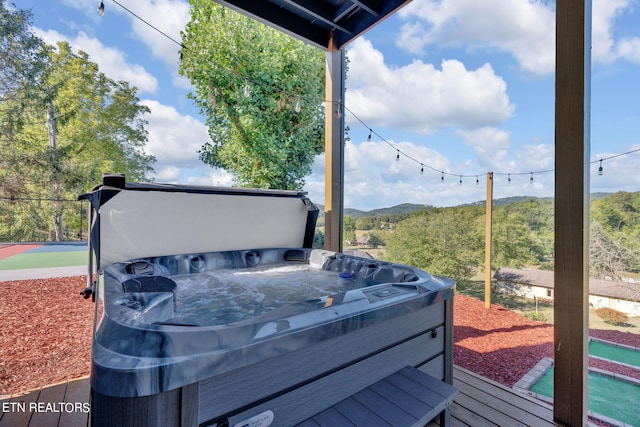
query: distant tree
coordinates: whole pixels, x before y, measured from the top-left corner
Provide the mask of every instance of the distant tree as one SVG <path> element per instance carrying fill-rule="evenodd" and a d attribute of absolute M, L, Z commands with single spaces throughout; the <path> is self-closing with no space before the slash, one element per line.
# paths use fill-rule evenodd
<path fill-rule="evenodd" d="M 523 217 L 519 212 L 511 212 L 511 210 L 504 207 L 495 211 L 493 216 L 492 239 L 492 263 L 494 268 L 503 267 L 509 267 L 518 268 L 535 263 L 536 259 L 534 252 L 535 243 L 531 237 L 531 231 L 527 226 Z"/>
<path fill-rule="evenodd" d="M 26 107 L 33 104 L 39 97 L 37 87 L 48 61 L 48 56 L 43 41 L 32 33 L 31 27 L 32 15 L 29 11 L 17 9 L 8 9 L 4 0 L 0 0 L 0 183 L 1 195 L 10 200 L 14 199 L 18 196 L 22 176 L 8 173 L 12 156 L 15 150 L 12 143 L 16 134 L 27 119 L 23 113 Z M 8 222 L 6 212 L 0 211 L 3 216 L 0 220 L 0 224 Z"/>
<path fill-rule="evenodd" d="M 74 53 L 65 41 L 55 47 L 46 45 L 47 63 L 36 87 L 27 89 L 36 94 L 31 103 L 22 108 L 19 121 L 13 132 L 11 141 L 0 139 L 0 150 L 3 154 L 4 167 L 0 184 L 0 196 L 15 201 L 1 206 L 0 213 L 11 221 L 0 222 L 0 240 L 64 240 L 66 231 L 63 225 L 78 222 L 79 214 L 75 206 L 64 202 L 73 200 L 99 182 L 104 172 L 124 172 L 132 181 L 145 179 L 155 159 L 144 152 L 147 134 L 142 116 L 150 110 L 140 104 L 135 89 L 125 82 L 113 81 L 103 74 L 84 52 Z"/>
<path fill-rule="evenodd" d="M 600 277 L 609 276 L 614 278 L 620 280 L 624 271 L 629 271 L 632 267 L 637 267 L 640 261 L 640 255 L 635 251 L 623 245 L 621 239 L 613 237 L 597 222 L 592 222 L 590 232 L 590 274 L 594 277 Z"/>
<path fill-rule="evenodd" d="M 182 35 L 184 47 L 181 74 L 187 76 L 195 87 L 195 93 L 190 95 L 205 116 L 212 142 L 204 144 L 200 152 L 200 159 L 209 165 L 223 168 L 232 173 L 238 185 L 263 188 L 300 189 L 304 186 L 304 177 L 309 174 L 315 156 L 323 151 L 324 52 L 209 0 L 191 0 L 191 19 Z"/>
<path fill-rule="evenodd" d="M 375 229 L 376 223 L 375 218 L 372 216 L 364 216 L 359 218 L 356 222 L 356 229 L 359 230 L 366 230 L 364 231 Z"/>
<path fill-rule="evenodd" d="M 347 215 L 343 219 L 343 228 L 344 240 L 354 243 L 356 242 L 356 221 L 352 217 Z"/>
<path fill-rule="evenodd" d="M 31 30 L 32 15 L 30 11 L 17 9 L 7 9 L 5 0 L 0 0 L 0 103 L 10 100 L 16 100 L 27 88 L 31 87 L 36 83 L 46 64 L 46 54 L 43 48 L 44 43 Z"/>
<path fill-rule="evenodd" d="M 315 232 L 312 245 L 313 248 L 320 249 L 324 248 L 324 244 L 325 236 L 324 232 L 319 230 Z"/>
<path fill-rule="evenodd" d="M 463 283 L 469 280 L 476 270 L 482 257 L 483 237 L 478 224 L 478 220 L 482 215 L 482 211 L 476 207 L 466 208 L 433 209 L 422 211 L 408 219 L 399 223 L 397 227 L 388 237 L 386 243 L 386 255 L 389 260 L 411 265 L 422 268 L 431 273 L 451 277 L 459 283 Z"/>
<path fill-rule="evenodd" d="M 383 239 L 378 233 L 373 233 L 373 232 L 369 234 L 369 239 L 368 243 L 369 247 L 376 248 L 380 246 L 384 246 L 385 245 L 385 241 Z"/>

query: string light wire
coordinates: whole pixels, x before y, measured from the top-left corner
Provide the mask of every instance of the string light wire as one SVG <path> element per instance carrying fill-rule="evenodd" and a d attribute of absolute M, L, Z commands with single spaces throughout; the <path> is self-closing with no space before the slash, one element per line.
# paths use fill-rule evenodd
<path fill-rule="evenodd" d="M 424 162 L 419 160 L 403 151 L 381 136 L 361 119 L 341 101 L 316 100 L 312 99 L 308 103 L 321 102 L 330 102 L 335 103 L 341 106 L 355 118 L 359 122 L 369 130 L 369 134 L 367 140 L 371 141 L 372 135 L 377 136 L 380 140 L 388 145 L 397 152 L 396 161 L 399 161 L 401 155 L 421 165 L 420 173 L 423 174 L 425 167 L 433 171 L 441 174 L 441 182 L 444 182 L 445 175 L 455 176 L 459 176 L 459 183 L 462 184 L 462 179 L 467 177 L 471 178 L 476 177 L 476 184 L 479 184 L 479 179 L 477 174 L 466 175 L 437 169 Z M 124 10 L 154 30 L 173 42 L 180 47 L 179 56 L 181 61 L 183 57 L 183 50 L 189 50 L 187 46 L 176 40 L 129 9 L 116 0 L 111 0 Z M 554 168 L 545 170 L 522 172 L 493 172 L 494 175 L 507 175 L 509 184 L 511 182 L 511 175 L 530 175 L 529 183 L 533 184 L 533 175 L 553 172 Z M 591 161 L 590 164 L 600 162 L 598 174 L 602 176 L 602 162 L 608 160 L 634 153 L 640 151 L 640 148 L 632 150 Z M 309 99 L 307 96 L 299 94 L 291 94 L 284 91 L 280 91 L 285 95 L 296 98 L 295 111 L 300 112 L 301 99 Z M 244 96 L 249 97 L 249 82 L 253 85 L 260 85 L 247 77 L 242 77 L 245 82 L 243 90 Z M 100 15 L 104 15 L 104 4 L 101 0 L 97 11 Z M 232 70 L 226 69 L 230 74 L 235 75 Z"/>

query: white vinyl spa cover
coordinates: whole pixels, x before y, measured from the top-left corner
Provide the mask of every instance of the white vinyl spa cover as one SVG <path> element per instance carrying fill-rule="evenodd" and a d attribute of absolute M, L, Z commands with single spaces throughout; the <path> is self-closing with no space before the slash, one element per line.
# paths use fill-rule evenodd
<path fill-rule="evenodd" d="M 102 268 L 113 263 L 144 257 L 249 249 L 272 248 L 302 248 L 309 233 L 308 218 L 311 210 L 317 217 L 317 210 L 302 193 L 296 192 L 253 190 L 213 187 L 166 186 L 149 184 L 148 186 L 127 186 L 123 188 L 99 187 L 91 193 L 82 197 L 90 199 L 97 212 L 92 232 L 92 241 L 98 260 L 98 267 Z"/>

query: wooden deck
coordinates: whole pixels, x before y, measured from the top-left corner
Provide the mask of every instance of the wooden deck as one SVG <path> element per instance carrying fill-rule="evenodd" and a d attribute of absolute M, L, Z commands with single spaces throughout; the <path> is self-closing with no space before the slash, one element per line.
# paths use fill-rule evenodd
<path fill-rule="evenodd" d="M 451 423 L 453 427 L 464 426 L 482 427 L 487 426 L 532 426 L 536 427 L 555 426 L 551 406 L 456 366 L 454 370 L 454 385 L 459 391 L 451 407 Z M 88 426 L 89 414 L 85 411 L 88 407 L 90 386 L 88 379 L 84 378 L 35 390 L 24 394 L 0 400 L 0 427 L 43 427 L 62 426 L 67 427 Z"/>

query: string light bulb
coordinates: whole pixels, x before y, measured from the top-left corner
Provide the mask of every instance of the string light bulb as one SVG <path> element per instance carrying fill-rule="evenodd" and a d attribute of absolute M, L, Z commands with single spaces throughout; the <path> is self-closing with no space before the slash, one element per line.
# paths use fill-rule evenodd
<path fill-rule="evenodd" d="M 534 180 L 533 173 L 532 171 L 531 174 L 529 182 L 531 184 L 533 184 Z"/>
<path fill-rule="evenodd" d="M 99 16 L 104 16 L 105 7 L 103 1 L 100 1 L 97 10 L 97 12 Z"/>
<path fill-rule="evenodd" d="M 480 177 L 476 176 L 476 185 L 479 185 L 479 178 Z"/>
<path fill-rule="evenodd" d="M 370 142 L 372 138 L 372 129 L 369 129 L 369 133 L 368 136 L 367 141 Z"/>
<path fill-rule="evenodd" d="M 397 152 L 396 161 L 399 161 L 400 159 L 400 152 L 398 149 Z"/>
<path fill-rule="evenodd" d="M 508 175 L 508 183 L 511 184 L 511 177 L 509 172 Z"/>
<path fill-rule="evenodd" d="M 459 184 L 460 185 L 462 185 L 462 175 L 460 175 Z"/>
<path fill-rule="evenodd" d="M 421 167 L 420 174 L 422 175 L 424 172 L 424 166 L 421 162 Z"/>
<path fill-rule="evenodd" d="M 250 89 L 248 83 L 248 79 L 245 78 L 245 84 L 243 92 L 244 93 L 244 97 L 248 98 L 249 96 L 250 98 Z"/>
<path fill-rule="evenodd" d="M 603 172 L 602 159 L 600 161 L 600 165 L 598 171 L 598 175 L 601 176 L 603 175 Z"/>
<path fill-rule="evenodd" d="M 442 176 L 441 174 L 441 183 L 444 183 L 444 172 L 441 172 Z"/>

